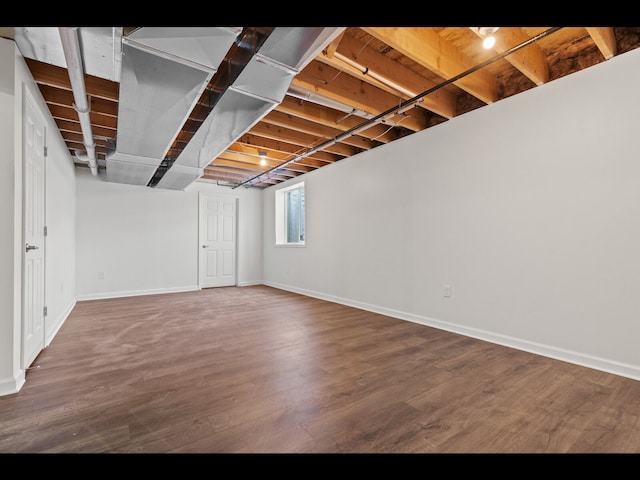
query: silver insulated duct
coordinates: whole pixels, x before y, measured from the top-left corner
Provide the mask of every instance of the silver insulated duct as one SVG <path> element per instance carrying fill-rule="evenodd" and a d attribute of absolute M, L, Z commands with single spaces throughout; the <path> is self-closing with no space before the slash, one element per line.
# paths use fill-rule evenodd
<path fill-rule="evenodd" d="M 320 51 L 343 31 L 345 27 L 276 27 L 233 82 L 224 92 L 188 144 L 157 183 L 157 187 L 171 189 L 183 189 L 201 176 L 204 168 L 233 143 L 251 128 L 282 101 L 295 75 L 320 53 Z"/>
<path fill-rule="evenodd" d="M 117 136 L 115 148 L 107 154 L 106 167 L 106 181 L 140 185 L 147 185 L 161 163 L 176 136 L 204 89 L 240 32 L 241 28 L 219 27 L 143 27 L 123 38 Z"/>

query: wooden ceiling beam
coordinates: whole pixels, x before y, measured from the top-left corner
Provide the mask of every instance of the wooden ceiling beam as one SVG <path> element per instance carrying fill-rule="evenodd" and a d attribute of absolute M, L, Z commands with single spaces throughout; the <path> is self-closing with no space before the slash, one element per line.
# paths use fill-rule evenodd
<path fill-rule="evenodd" d="M 287 95 L 275 110 L 309 120 L 313 122 L 344 131 L 357 127 L 367 120 L 363 117 L 322 106 L 318 104 L 289 95 Z M 383 143 L 388 143 L 395 140 L 400 137 L 396 128 L 392 128 L 388 125 L 372 124 L 372 126 L 360 132 L 360 136 Z"/>
<path fill-rule="evenodd" d="M 72 132 L 65 132 L 64 137 L 65 141 L 70 142 L 75 142 L 79 144 L 83 144 L 84 138 L 82 133 Z M 96 147 L 102 147 L 106 148 L 107 142 L 105 138 L 98 137 L 93 139 Z M 87 147 L 82 147 L 85 148 Z"/>
<path fill-rule="evenodd" d="M 73 121 L 62 118 L 55 118 L 54 116 L 58 128 L 64 136 L 64 132 L 72 132 L 81 133 L 82 131 L 79 121 Z M 116 138 L 116 128 L 108 128 L 101 126 L 96 125 L 92 125 L 92 131 L 95 138 L 101 137 L 108 138 Z"/>
<path fill-rule="evenodd" d="M 258 148 L 253 146 L 249 146 L 238 142 L 235 142 L 217 157 L 244 162 L 250 162 L 255 164 L 259 164 L 264 160 L 268 168 L 275 167 L 294 158 L 294 155 L 265 148 Z M 264 156 L 260 155 L 260 152 L 265 152 Z M 327 164 L 323 162 L 320 162 L 323 166 Z"/>
<path fill-rule="evenodd" d="M 66 141 L 65 142 L 70 151 L 76 152 L 74 151 L 86 152 L 86 146 L 82 142 Z M 103 145 L 96 145 L 95 151 L 100 154 L 104 157 L 106 156 L 106 147 Z"/>
<path fill-rule="evenodd" d="M 586 30 L 594 41 L 596 45 L 602 53 L 605 59 L 609 59 L 617 54 L 617 43 L 613 27 L 586 27 Z"/>
<path fill-rule="evenodd" d="M 245 134 L 237 141 L 246 145 L 262 147 L 288 154 L 293 156 L 301 154 L 305 151 L 304 147 L 284 141 L 276 140 L 253 134 Z M 344 156 L 322 151 L 317 151 L 306 158 L 312 158 L 316 160 L 324 162 L 327 164 L 340 160 Z"/>
<path fill-rule="evenodd" d="M 304 133 L 324 138 L 326 140 L 334 138 L 344 132 L 339 129 L 329 127 L 279 111 L 275 110 L 267 114 L 261 121 L 274 125 L 292 129 Z M 369 150 L 381 144 L 381 142 L 376 142 L 357 135 L 352 135 L 341 139 L 339 143 L 343 143 L 365 150 Z"/>
<path fill-rule="evenodd" d="M 73 92 L 65 89 L 62 89 L 45 84 L 39 86 L 41 92 L 48 104 L 66 107 L 72 107 L 75 103 Z M 118 116 L 118 103 L 100 98 L 93 97 L 89 97 L 90 107 L 90 111 L 109 116 L 116 117 Z"/>
<path fill-rule="evenodd" d="M 53 104 L 49 104 L 49 109 L 54 119 L 75 121 L 79 121 L 78 113 L 71 107 L 67 107 Z M 111 129 L 115 131 L 117 130 L 117 117 L 106 115 L 96 112 L 91 111 L 89 114 L 92 127 L 95 126 L 103 127 Z"/>
<path fill-rule="evenodd" d="M 238 169 L 251 171 L 255 175 L 263 172 L 267 170 L 267 168 L 261 166 L 253 163 L 245 162 L 239 162 L 227 159 L 221 156 L 213 161 L 210 165 L 215 167 L 226 166 L 233 167 Z"/>
<path fill-rule="evenodd" d="M 475 63 L 472 59 L 465 55 L 452 43 L 439 35 L 433 28 L 427 27 L 362 27 L 363 30 L 414 61 L 426 67 L 446 80 L 454 77 L 474 67 Z M 497 80 L 487 70 L 480 70 L 462 78 L 454 83 L 468 93 L 488 104 L 499 100 Z"/>
<path fill-rule="evenodd" d="M 290 143 L 295 142 L 302 147 L 310 149 L 325 142 L 326 138 L 310 135 L 290 129 L 260 122 L 251 129 L 251 133 L 276 140 L 286 141 Z M 360 151 L 354 147 L 344 144 L 336 143 L 323 148 L 322 150 L 347 156 L 351 156 L 356 154 Z"/>
<path fill-rule="evenodd" d="M 334 68 L 321 62 L 314 60 L 307 65 L 292 81 L 292 85 L 314 92 L 345 105 L 350 106 L 373 117 L 377 116 L 401 104 L 403 99 L 371 85 L 364 81 L 345 74 Z M 424 109 L 414 108 L 399 116 L 393 115 L 389 116 L 388 120 L 391 125 L 397 124 L 415 131 L 420 131 L 427 127 L 428 123 Z"/>
<path fill-rule="evenodd" d="M 219 171 L 215 171 L 207 172 L 203 174 L 200 178 L 206 180 L 212 181 L 225 184 L 229 184 L 234 185 L 242 183 L 250 177 L 245 174 L 239 174 Z"/>
<path fill-rule="evenodd" d="M 71 91 L 72 89 L 69 77 L 68 70 L 65 68 L 31 59 L 25 58 L 27 64 L 36 83 L 64 89 Z M 85 88 L 87 95 L 112 101 L 118 102 L 119 96 L 119 83 L 110 81 L 105 79 L 85 74 Z"/>
<path fill-rule="evenodd" d="M 255 161 L 250 157 L 243 155 L 227 151 L 225 151 L 216 158 L 212 163 L 214 165 L 220 165 L 235 166 L 239 168 L 245 168 L 253 170 L 259 173 L 265 172 L 270 169 L 279 167 L 285 161 L 279 161 L 265 158 L 266 165 L 262 166 L 259 160 Z M 282 167 L 293 172 L 303 173 L 307 173 L 317 168 L 311 166 L 299 164 L 295 162 Z"/>
<path fill-rule="evenodd" d="M 350 35 L 344 34 L 334 53 L 324 52 L 317 59 L 339 70 L 350 74 L 401 98 L 407 100 L 436 87 L 436 83 L 425 78 L 367 45 Z M 438 89 L 425 96 L 419 106 L 427 109 L 447 119 L 453 118 L 457 113 L 456 105 L 457 101 L 456 95 L 445 89 Z M 362 67 L 358 69 L 354 64 Z"/>
<path fill-rule="evenodd" d="M 237 183 L 241 183 L 256 175 L 250 174 L 248 175 L 246 171 L 226 166 L 218 166 L 212 165 L 206 167 L 204 170 L 204 174 L 210 177 L 215 174 L 216 175 L 222 174 L 231 178 L 233 177 Z M 272 172 L 268 175 L 273 181 L 273 183 L 278 183 L 297 176 L 296 172 L 291 172 L 291 175 L 282 175 L 282 172 Z"/>
<path fill-rule="evenodd" d="M 506 56 L 505 59 L 537 85 L 541 85 L 550 81 L 550 71 L 546 56 L 540 47 L 537 44 L 533 43 L 523 48 Z M 523 32 L 521 28 L 517 27 L 501 27 L 494 35 L 496 42 L 492 50 L 498 54 L 504 53 L 510 49 L 527 41 L 530 37 Z M 480 38 L 482 38 L 477 27 L 469 28 Z"/>

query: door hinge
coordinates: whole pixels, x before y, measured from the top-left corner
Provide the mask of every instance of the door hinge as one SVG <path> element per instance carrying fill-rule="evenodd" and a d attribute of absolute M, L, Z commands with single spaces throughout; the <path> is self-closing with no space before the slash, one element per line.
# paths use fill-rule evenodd
<path fill-rule="evenodd" d="M 49 307 L 45 306 L 43 308 L 43 316 L 45 316 L 46 317 L 48 313 L 48 308 Z"/>
<path fill-rule="evenodd" d="M 43 147 L 43 151 L 44 157 L 47 157 L 48 155 L 48 148 L 46 145 Z"/>
<path fill-rule="evenodd" d="M 43 235 L 46 237 L 48 234 L 48 228 L 49 227 L 45 226 L 43 228 Z"/>

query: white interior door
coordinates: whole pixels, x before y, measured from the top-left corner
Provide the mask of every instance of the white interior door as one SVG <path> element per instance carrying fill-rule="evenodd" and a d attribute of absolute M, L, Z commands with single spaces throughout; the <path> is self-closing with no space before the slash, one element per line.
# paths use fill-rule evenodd
<path fill-rule="evenodd" d="M 45 237 L 44 233 L 45 215 L 45 123 L 29 96 L 25 95 L 23 121 L 23 175 L 24 239 L 25 243 L 23 252 L 23 294 L 22 325 L 23 353 L 22 360 L 24 370 L 30 365 L 45 346 L 44 310 L 45 286 Z"/>
<path fill-rule="evenodd" d="M 200 193 L 199 202 L 199 288 L 230 286 L 236 285 L 236 205 L 237 201 L 236 197 L 212 196 Z"/>

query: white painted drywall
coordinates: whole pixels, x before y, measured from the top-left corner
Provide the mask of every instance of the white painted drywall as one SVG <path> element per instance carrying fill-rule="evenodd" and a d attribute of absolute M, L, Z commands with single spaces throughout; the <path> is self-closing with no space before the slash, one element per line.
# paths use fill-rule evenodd
<path fill-rule="evenodd" d="M 0 71 L 0 143 L 3 153 L 0 157 L 0 218 L 3 226 L 0 230 L 0 395 L 15 393 L 24 384 L 25 375 L 21 362 L 22 268 L 23 241 L 22 184 L 22 105 L 26 90 L 46 121 L 46 144 L 48 148 L 48 156 L 45 163 L 46 195 L 45 217 L 49 228 L 49 235 L 46 240 L 45 303 L 48 308 L 48 315 L 45 319 L 45 344 L 49 343 L 75 304 L 75 173 L 71 157 L 45 102 L 24 61 L 13 41 L 0 38 L 0 63 L 4 66 Z"/>
<path fill-rule="evenodd" d="M 14 393 L 24 381 L 24 372 L 20 373 L 19 353 L 16 349 L 20 344 L 20 317 L 21 307 L 19 302 L 21 275 L 20 269 L 21 257 L 15 251 L 15 244 L 21 240 L 20 231 L 22 223 L 20 211 L 21 205 L 21 190 L 16 171 L 20 166 L 17 162 L 15 116 L 16 103 L 15 96 L 15 63 L 16 53 L 14 42 L 0 38 L 0 116 L 0 145 L 2 153 L 0 157 L 0 221 L 2 225 L 0 229 L 0 394 Z"/>
<path fill-rule="evenodd" d="M 77 236 L 76 279 L 78 300 L 193 290 L 198 289 L 198 192 L 203 191 L 215 194 L 238 196 L 238 256 L 241 260 L 238 267 L 238 285 L 261 282 L 261 191 L 235 190 L 210 183 L 198 182 L 181 191 L 106 182 L 101 175 L 93 176 L 79 169 L 77 177 Z"/>
<path fill-rule="evenodd" d="M 48 116 L 47 135 L 48 154 L 46 161 L 46 223 L 48 230 L 46 240 L 46 281 L 45 296 L 48 313 L 45 319 L 46 344 L 49 344 L 72 310 L 76 302 L 76 169 L 65 142 L 53 120 Z"/>
<path fill-rule="evenodd" d="M 640 139 L 637 115 L 640 98 L 640 50 L 635 50 L 583 71 L 450 120 L 432 128 L 305 175 L 306 228 L 307 238 L 304 249 L 274 246 L 274 192 L 284 184 L 264 190 L 264 283 L 356 306 L 640 379 L 640 294 Z M 444 285 L 451 285 L 451 297 L 443 297 Z"/>

